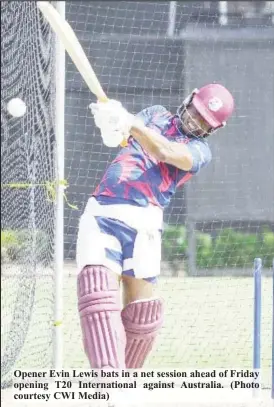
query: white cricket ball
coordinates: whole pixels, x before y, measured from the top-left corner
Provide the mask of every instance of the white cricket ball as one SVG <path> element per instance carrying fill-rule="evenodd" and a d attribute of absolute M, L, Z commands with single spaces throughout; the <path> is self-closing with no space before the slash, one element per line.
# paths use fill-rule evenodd
<path fill-rule="evenodd" d="M 19 98 L 14 98 L 10 100 L 7 105 L 7 109 L 10 115 L 14 117 L 22 117 L 26 112 L 27 107 L 26 106 L 25 102 Z"/>

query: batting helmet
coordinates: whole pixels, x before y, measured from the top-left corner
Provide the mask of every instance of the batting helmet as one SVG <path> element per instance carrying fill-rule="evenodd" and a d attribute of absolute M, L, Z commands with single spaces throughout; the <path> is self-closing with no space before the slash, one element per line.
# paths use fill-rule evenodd
<path fill-rule="evenodd" d="M 233 97 L 229 91 L 223 86 L 219 84 L 209 84 L 198 89 L 194 89 L 190 95 L 186 99 L 183 103 L 178 110 L 180 119 L 184 110 L 185 110 L 191 103 L 203 119 L 211 128 L 209 134 L 220 128 L 224 126 L 229 118 L 232 114 L 234 109 L 234 101 Z"/>

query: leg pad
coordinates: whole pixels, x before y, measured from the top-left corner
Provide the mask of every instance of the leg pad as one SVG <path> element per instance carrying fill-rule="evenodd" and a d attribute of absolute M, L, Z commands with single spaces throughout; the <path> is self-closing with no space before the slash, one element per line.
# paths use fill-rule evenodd
<path fill-rule="evenodd" d="M 159 299 L 154 299 L 150 300 L 143 300 L 130 303 L 124 308 L 121 315 L 125 330 L 127 342 L 126 345 L 126 368 L 130 368 L 135 369 L 142 368 L 145 361 L 153 346 L 159 331 L 163 323 L 163 301 Z"/>
<path fill-rule="evenodd" d="M 91 368 L 108 368 L 119 369 L 125 367 L 125 353 L 126 339 L 125 332 L 121 318 L 121 308 L 120 301 L 119 284 L 115 275 L 105 267 L 101 266 L 88 266 L 81 271 L 78 277 L 78 307 L 80 318 L 83 337 L 84 347 L 90 363 Z"/>

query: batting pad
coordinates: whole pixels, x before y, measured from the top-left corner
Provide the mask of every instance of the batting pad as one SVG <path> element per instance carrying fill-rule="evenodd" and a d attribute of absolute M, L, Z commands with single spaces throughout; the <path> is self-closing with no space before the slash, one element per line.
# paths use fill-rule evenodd
<path fill-rule="evenodd" d="M 126 363 L 126 368 L 130 368 L 135 369 L 142 368 L 145 361 L 153 346 L 159 331 L 162 326 L 163 320 L 163 301 L 160 299 L 152 299 L 148 300 L 142 300 L 130 303 L 123 310 L 121 314 L 126 334 L 127 343 L 126 344 L 126 355 L 125 359 Z"/>
<path fill-rule="evenodd" d="M 83 339 L 85 351 L 89 360 L 91 368 L 108 368 L 119 369 L 125 367 L 125 358 L 126 336 L 121 317 L 121 312 L 119 288 L 119 284 L 115 275 L 109 270 L 102 266 L 88 266 L 81 271 L 78 277 L 78 308 L 80 316 Z"/>

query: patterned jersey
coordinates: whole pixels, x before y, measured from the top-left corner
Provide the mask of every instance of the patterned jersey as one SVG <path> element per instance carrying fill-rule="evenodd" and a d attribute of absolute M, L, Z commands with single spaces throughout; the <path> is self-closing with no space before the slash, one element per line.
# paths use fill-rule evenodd
<path fill-rule="evenodd" d="M 99 202 L 103 204 L 124 203 L 145 207 L 151 204 L 163 208 L 167 207 L 177 188 L 189 180 L 193 175 L 197 173 L 211 161 L 211 152 L 206 140 L 202 138 L 189 137 L 179 130 L 177 124 L 177 118 L 161 106 L 152 106 L 141 111 L 137 116 L 141 118 L 146 126 L 153 129 L 169 140 L 175 142 L 186 143 L 193 157 L 193 166 L 191 170 L 187 171 L 179 169 L 174 166 L 157 160 L 146 152 L 136 140 L 132 137 L 129 138 L 128 146 L 121 149 L 117 156 L 108 167 L 100 183 L 93 194 Z"/>

